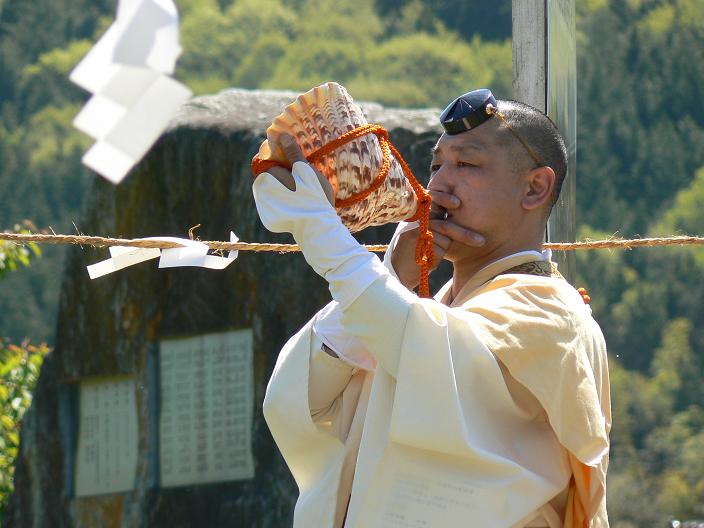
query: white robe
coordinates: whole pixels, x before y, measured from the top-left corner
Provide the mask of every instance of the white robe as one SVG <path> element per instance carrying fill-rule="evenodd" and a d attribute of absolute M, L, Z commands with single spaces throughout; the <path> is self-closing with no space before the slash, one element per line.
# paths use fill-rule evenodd
<path fill-rule="evenodd" d="M 375 370 L 358 370 L 320 351 L 320 343 L 310 323 L 289 340 L 281 352 L 267 390 L 264 406 L 265 419 L 301 491 L 294 512 L 294 527 L 307 528 L 398 528 L 490 526 L 608 526 L 604 496 L 610 422 L 607 361 L 604 338 L 578 293 L 562 279 L 515 274 L 495 275 L 536 257 L 520 254 L 486 267 L 466 284 L 450 308 L 435 300 L 417 298 L 389 276 L 376 281 L 343 313 L 344 328 L 361 340 L 377 361 Z M 448 284 L 437 296 L 441 299 L 449 289 Z"/>

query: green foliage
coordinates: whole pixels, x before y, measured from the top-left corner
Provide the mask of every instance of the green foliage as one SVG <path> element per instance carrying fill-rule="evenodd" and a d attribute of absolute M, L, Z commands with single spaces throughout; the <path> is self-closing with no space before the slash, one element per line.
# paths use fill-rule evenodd
<path fill-rule="evenodd" d="M 702 303 L 704 296 L 704 262 L 701 249 L 669 248 L 636 252 L 584 252 L 577 255 L 580 284 L 588 284 L 592 297 L 594 311 L 604 330 L 611 355 L 611 377 L 613 421 L 612 440 L 612 465 L 609 478 L 609 513 L 616 526 L 659 526 L 673 518 L 684 519 L 702 518 L 704 499 L 704 471 L 701 454 L 704 441 L 704 341 Z M 699 207 L 703 191 L 704 171 L 699 170 L 690 184 L 677 193 L 670 208 L 652 219 L 654 235 L 679 232 L 704 234 L 704 221 Z M 610 233 L 594 231 L 582 226 L 578 237 L 607 238 Z"/>
<path fill-rule="evenodd" d="M 685 233 L 701 233 L 704 229 L 704 208 L 701 207 L 704 202 L 704 166 L 698 170 L 690 184 L 678 192 L 670 209 L 666 211 L 661 222 L 656 228 L 656 232 L 667 233 L 672 233 L 676 232 Z"/>
<path fill-rule="evenodd" d="M 598 229 L 619 229 L 628 234 L 646 231 L 654 218 L 664 210 L 679 190 L 688 184 L 696 169 L 704 165 L 704 106 L 700 103 L 704 94 L 701 80 L 704 76 L 704 31 L 690 21 L 696 19 L 704 4 L 696 1 L 674 0 L 659 2 L 618 2 L 611 0 L 607 7 L 594 10 L 590 15 L 581 18 L 580 31 L 586 37 L 578 50 L 579 138 L 578 190 L 579 220 Z"/>
<path fill-rule="evenodd" d="M 691 345 L 691 323 L 685 319 L 674 319 L 665 326 L 661 343 L 650 366 L 651 376 L 623 369 L 618 361 L 612 361 L 610 370 L 613 399 L 612 464 L 609 480 L 609 509 L 611 517 L 638 526 L 664 526 L 669 519 L 700 518 L 704 513 L 704 460 L 701 455 L 704 444 L 704 370 Z"/>
<path fill-rule="evenodd" d="M 57 48 L 64 48 L 70 41 L 93 37 L 101 20 L 101 15 L 112 14 L 115 4 L 114 0 L 62 0 L 40 1 L 8 0 L 2 9 L 2 16 L 0 20 L 0 108 L 4 114 L 8 106 L 14 106 L 17 98 L 22 96 L 18 81 L 26 66 L 37 62 L 41 55 Z M 24 118 L 25 114 L 19 114 L 20 119 Z"/>
<path fill-rule="evenodd" d="M 484 42 L 478 35 L 466 41 L 450 30 L 419 0 L 408 3 L 402 8 L 403 17 L 381 17 L 371 0 L 344 0 L 334 3 L 322 0 L 299 2 L 240 0 L 222 8 L 215 1 L 205 2 L 197 9 L 186 2 L 182 26 L 182 37 L 185 53 L 179 64 L 178 75 L 198 93 L 217 91 L 233 85 L 249 88 L 290 89 L 304 91 L 329 80 L 334 80 L 346 85 L 355 98 L 373 100 L 396 106 L 440 106 L 473 86 L 492 86 L 497 94 L 507 97 L 511 94 L 511 49 L 509 40 Z"/>
<path fill-rule="evenodd" d="M 479 35 L 483 38 L 494 40 L 500 40 L 510 38 L 511 34 L 511 2 L 504 0 L 496 1 L 470 0 L 376 0 L 377 8 L 384 18 L 392 23 L 399 18 L 408 17 L 408 11 L 416 14 L 418 24 L 407 28 L 413 31 L 427 31 L 433 24 L 435 19 L 441 21 L 443 25 L 463 38 L 469 41 L 475 35 Z M 584 0 L 577 0 L 578 4 Z"/>
<path fill-rule="evenodd" d="M 274 75 L 278 64 L 282 63 L 289 46 L 289 42 L 286 37 L 279 33 L 269 33 L 258 38 L 252 47 L 250 52 L 241 62 L 234 76 L 234 84 L 246 88 L 257 88 L 266 84 Z"/>
<path fill-rule="evenodd" d="M 49 351 L 48 347 L 44 344 L 38 346 L 30 345 L 27 341 L 19 345 L 8 344 L 5 340 L 0 340 L 0 420 L 1 424 L 0 431 L 0 520 L 3 518 L 9 497 L 13 490 L 14 463 L 18 453 L 20 428 L 22 417 L 32 402 L 32 392 L 36 384 L 44 357 Z"/>
<path fill-rule="evenodd" d="M 701 368 L 691 347 L 692 325 L 691 321 L 681 318 L 670 321 L 664 330 L 661 345 L 656 351 L 651 364 L 652 380 L 655 392 L 659 395 L 659 404 L 662 408 L 662 416 L 669 415 L 679 409 L 683 409 L 703 401 L 704 391 L 704 378 L 701 374 Z"/>
<path fill-rule="evenodd" d="M 699 234 L 704 233 L 704 196 L 704 166 L 698 170 L 690 184 L 679 191 L 675 197 L 670 208 L 665 211 L 661 219 L 651 230 L 651 234 L 655 235 L 676 234 Z M 704 248 L 695 247 L 690 250 L 702 269 L 704 269 Z"/>
<path fill-rule="evenodd" d="M 20 424 L 23 414 L 31 403 L 32 391 L 37 380 L 41 363 L 48 350 L 47 345 L 33 346 L 26 341 L 19 346 L 11 344 L 5 339 L 0 338 L 0 520 L 2 520 L 7 503 L 13 488 L 14 463 L 18 453 Z M 0 281 L 9 273 L 30 265 L 30 259 L 41 254 L 39 247 L 33 242 L 22 245 L 7 241 L 0 241 Z M 25 227 L 15 226 L 12 232 L 25 234 L 30 232 L 31 223 L 27 221 Z"/>
<path fill-rule="evenodd" d="M 439 47 L 438 36 L 423 33 L 393 37 L 369 54 L 369 81 L 373 81 L 382 85 L 386 82 L 409 85 L 425 96 L 422 100 L 413 102 L 416 107 L 430 103 L 440 106 L 467 90 L 467 86 L 492 86 L 496 94 L 510 95 L 510 70 L 498 71 L 491 65 L 496 64 L 510 64 L 511 58 L 510 42 L 486 45 L 477 36 L 470 43 L 454 38 L 450 35 L 443 37 L 443 45 Z M 399 94 L 391 92 L 384 97 L 380 94 L 381 98 L 392 104 L 407 106 L 411 103 L 400 98 L 393 100 Z M 507 85 L 506 72 L 509 76 Z"/>
<path fill-rule="evenodd" d="M 29 267 L 31 256 L 41 256 L 41 251 L 38 245 L 34 242 L 30 242 L 24 245 L 9 241 L 0 240 L 0 280 L 9 272 L 15 271 L 21 267 Z M 15 225 L 12 232 L 22 234 L 30 234 L 30 229 L 20 227 L 19 225 Z M 32 225 L 28 221 L 27 225 Z"/>
<path fill-rule="evenodd" d="M 39 56 L 37 62 L 26 67 L 22 70 L 18 83 L 19 95 L 16 102 L 20 112 L 26 115 L 30 115 L 48 106 L 59 106 L 77 100 L 80 93 L 79 89 L 69 81 L 69 74 L 91 47 L 92 43 L 87 40 L 73 41 L 66 49 L 58 48 Z"/>
<path fill-rule="evenodd" d="M 190 84 L 191 79 L 197 82 L 195 88 L 198 92 L 204 87 L 222 89 L 230 86 L 242 61 L 249 57 L 253 57 L 252 51 L 257 45 L 259 39 L 271 33 L 266 31 L 262 34 L 262 28 L 275 29 L 273 33 L 288 40 L 293 34 L 296 20 L 296 15 L 277 0 L 243 0 L 233 4 L 223 11 L 216 2 L 200 2 L 198 7 L 184 12 L 181 28 L 181 39 L 184 51 L 178 67 L 178 75 Z M 203 87 L 200 81 L 204 77 L 212 80 Z"/>

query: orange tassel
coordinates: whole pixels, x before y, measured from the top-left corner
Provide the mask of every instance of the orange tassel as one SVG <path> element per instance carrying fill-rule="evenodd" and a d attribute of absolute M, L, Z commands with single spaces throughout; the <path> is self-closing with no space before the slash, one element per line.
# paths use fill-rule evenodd
<path fill-rule="evenodd" d="M 581 287 L 577 289 L 578 293 L 580 293 L 585 304 L 589 304 L 591 300 L 591 298 L 588 294 L 586 289 L 582 287 Z"/>

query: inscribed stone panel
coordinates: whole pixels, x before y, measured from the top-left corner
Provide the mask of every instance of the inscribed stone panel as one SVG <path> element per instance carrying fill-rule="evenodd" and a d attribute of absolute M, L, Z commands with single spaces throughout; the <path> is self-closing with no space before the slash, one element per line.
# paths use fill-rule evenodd
<path fill-rule="evenodd" d="M 136 471 L 138 444 L 138 425 L 136 409 L 134 380 L 119 378 L 85 381 L 80 383 L 78 446 L 76 461 L 75 486 L 75 493 L 77 497 L 112 493 L 125 492 L 133 489 Z"/>
<path fill-rule="evenodd" d="M 251 430 L 253 405 L 252 352 L 252 331 L 247 329 L 222 333 L 162 341 L 160 348 L 160 471 L 161 483 L 164 487 L 254 478 L 254 468 L 251 450 Z"/>

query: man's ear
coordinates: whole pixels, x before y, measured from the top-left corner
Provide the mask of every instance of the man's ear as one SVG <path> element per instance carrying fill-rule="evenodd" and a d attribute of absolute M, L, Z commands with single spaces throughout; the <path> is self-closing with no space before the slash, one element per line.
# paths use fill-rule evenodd
<path fill-rule="evenodd" d="M 543 207 L 552 199 L 556 176 L 552 168 L 544 166 L 532 169 L 525 175 L 525 189 L 521 204 L 525 210 L 532 210 Z"/>

